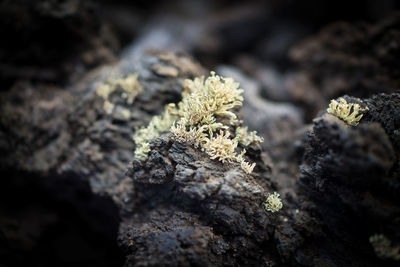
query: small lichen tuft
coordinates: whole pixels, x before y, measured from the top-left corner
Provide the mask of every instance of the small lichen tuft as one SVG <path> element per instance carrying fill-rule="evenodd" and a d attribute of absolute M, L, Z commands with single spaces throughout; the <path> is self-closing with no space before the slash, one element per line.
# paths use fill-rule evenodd
<path fill-rule="evenodd" d="M 264 142 L 264 138 L 258 136 L 256 131 L 248 132 L 248 127 L 246 126 L 244 127 L 237 127 L 236 130 L 236 137 L 241 144 L 245 146 L 248 146 L 254 143 L 260 143 Z"/>
<path fill-rule="evenodd" d="M 241 165 L 241 168 L 248 174 L 252 173 L 253 170 L 256 165 L 255 163 L 250 163 L 245 161 L 244 157 L 243 157 L 246 152 L 245 148 L 237 157 L 237 163 L 238 161 Z"/>
<path fill-rule="evenodd" d="M 108 114 L 112 114 L 112 113 L 114 109 L 115 105 L 108 100 L 105 100 L 103 104 L 103 108 L 107 115 Z"/>
<path fill-rule="evenodd" d="M 133 134 L 133 139 L 137 147 L 136 148 L 134 153 L 136 158 L 142 158 L 147 156 L 150 149 L 150 141 L 160 136 L 160 134 L 169 130 L 174 123 L 177 117 L 174 113 L 175 106 L 174 104 L 170 104 L 166 106 L 164 111 L 161 115 L 155 116 L 152 119 L 149 123 L 147 127 L 142 127 L 136 131 L 134 135 Z"/>
<path fill-rule="evenodd" d="M 347 103 L 347 102 L 344 98 L 340 98 L 339 103 L 335 100 L 331 100 L 331 101 L 327 110 L 327 112 L 341 119 L 347 123 L 348 124 L 354 126 L 358 125 L 359 122 L 363 116 L 363 114 L 359 112 L 363 112 L 369 110 L 368 106 L 365 108 L 361 108 L 359 104 L 351 103 Z"/>
<path fill-rule="evenodd" d="M 97 95 L 103 98 L 104 102 L 103 107 L 106 113 L 110 114 L 113 112 L 115 104 L 111 102 L 111 97 L 114 95 L 119 95 L 123 99 L 124 99 L 127 104 L 132 104 L 135 98 L 144 90 L 138 81 L 138 73 L 134 73 L 129 75 L 125 78 L 115 79 L 111 79 L 113 78 L 108 79 L 106 83 L 100 85 L 96 91 Z"/>
<path fill-rule="evenodd" d="M 264 208 L 268 211 L 273 213 L 279 211 L 283 206 L 282 202 L 280 198 L 280 194 L 276 192 L 273 193 L 268 195 L 268 196 L 265 202 L 264 203 Z"/>
<path fill-rule="evenodd" d="M 369 241 L 374 249 L 376 255 L 381 258 L 384 259 L 392 259 L 397 261 L 400 260 L 400 246 L 393 246 L 391 241 L 385 236 L 381 234 L 375 234 L 369 238 Z"/>

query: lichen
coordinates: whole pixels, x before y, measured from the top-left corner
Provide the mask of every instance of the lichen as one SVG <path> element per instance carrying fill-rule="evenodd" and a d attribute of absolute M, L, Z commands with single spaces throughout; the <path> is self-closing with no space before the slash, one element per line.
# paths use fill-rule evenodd
<path fill-rule="evenodd" d="M 206 79 L 202 77 L 191 80 L 185 80 L 182 100 L 178 105 L 178 115 L 181 117 L 171 131 L 176 140 L 181 141 L 189 142 L 201 147 L 212 159 L 217 159 L 223 163 L 228 162 L 228 163 L 239 162 L 242 169 L 247 173 L 251 173 L 256 165 L 245 162 L 244 157 L 245 150 L 239 154 L 236 152 L 239 140 L 245 140 L 245 144 L 249 142 L 251 138 L 261 140 L 261 138 L 256 138 L 255 132 L 252 137 L 248 136 L 246 127 L 246 134 L 239 130 L 242 135 L 230 139 L 230 134 L 227 129 L 231 126 L 236 126 L 240 123 L 235 113 L 232 111 L 235 107 L 242 106 L 243 98 L 242 94 L 244 90 L 239 88 L 239 83 L 237 83 L 231 78 L 225 78 L 215 74 L 215 72 L 211 72 L 211 75 Z M 229 118 L 229 124 L 222 123 L 222 118 Z M 216 135 L 213 134 L 219 131 Z"/>
<path fill-rule="evenodd" d="M 340 98 L 338 103 L 336 100 L 331 100 L 331 101 L 327 110 L 327 112 L 341 119 L 347 123 L 348 124 L 354 126 L 358 125 L 359 122 L 363 116 L 363 114 L 359 112 L 363 112 L 369 110 L 368 106 L 365 108 L 361 108 L 359 104 L 351 103 L 347 103 L 347 102 L 344 98 Z"/>
<path fill-rule="evenodd" d="M 112 114 L 112 113 L 114 109 L 115 105 L 108 100 L 105 100 L 103 104 L 103 108 L 106 113 L 108 114 Z"/>
<path fill-rule="evenodd" d="M 211 159 L 216 159 L 224 163 L 231 163 L 238 162 L 243 170 L 247 173 L 251 173 L 255 167 L 255 163 L 251 164 L 245 161 L 244 156 L 245 150 L 238 154 L 238 142 L 245 146 L 249 145 L 253 142 L 261 142 L 262 138 L 256 135 L 256 131 L 248 134 L 246 126 L 235 131 L 240 134 L 238 134 L 232 138 L 228 128 L 232 127 L 237 129 L 240 123 L 233 109 L 242 105 L 243 99 L 242 95 L 243 91 L 235 81 L 231 78 L 225 78 L 215 74 L 215 72 L 211 72 L 211 75 L 206 79 L 203 77 L 199 77 L 192 80 L 185 80 L 182 93 L 182 100 L 176 105 L 170 103 L 168 111 L 166 110 L 162 116 L 168 115 L 168 118 L 162 118 L 162 121 L 166 123 L 165 127 L 159 127 L 158 124 L 162 123 L 157 117 L 150 122 L 149 126 L 141 129 L 135 134 L 134 138 L 137 148 L 135 155 L 141 157 L 146 156 L 149 151 L 149 141 L 157 137 L 164 131 L 170 131 L 173 137 L 176 141 L 189 143 L 199 147 L 209 155 Z"/>
<path fill-rule="evenodd" d="M 280 194 L 276 192 L 273 193 L 268 195 L 268 196 L 265 202 L 264 203 L 264 208 L 268 211 L 273 213 L 279 211 L 283 206 L 282 202 L 280 198 Z"/>
<path fill-rule="evenodd" d="M 130 75 L 123 79 L 119 79 L 115 81 L 115 84 L 119 86 L 123 89 L 123 92 L 121 93 L 121 97 L 125 99 L 126 99 L 127 104 L 132 104 L 135 98 L 144 90 L 138 81 L 138 73 L 134 73 Z"/>
<path fill-rule="evenodd" d="M 185 142 L 191 144 L 192 144 L 196 147 L 198 147 L 203 143 L 207 142 L 208 138 L 207 139 L 207 135 L 205 132 L 206 126 L 203 126 L 199 128 L 194 127 L 190 127 L 187 130 L 186 126 L 185 126 L 178 124 L 179 125 L 174 124 L 170 129 L 170 131 L 176 140 L 180 142 Z"/>
<path fill-rule="evenodd" d="M 217 159 L 223 163 L 227 162 L 231 163 L 235 162 L 237 157 L 236 150 L 238 144 L 237 140 L 229 138 L 230 134 L 227 130 L 224 134 L 222 130 L 216 136 L 212 136 L 205 142 L 203 146 L 206 152 L 210 157 L 212 159 Z"/>
<path fill-rule="evenodd" d="M 257 164 L 253 163 L 252 164 L 246 161 L 245 162 L 244 155 L 246 152 L 245 148 L 238 156 L 237 154 L 237 162 L 239 162 L 241 166 L 242 169 L 248 174 L 252 173 L 253 170 L 256 165 Z"/>
<path fill-rule="evenodd" d="M 381 258 L 384 259 L 392 259 L 397 261 L 400 260 L 400 246 L 393 246 L 392 243 L 385 235 L 381 234 L 375 234 L 369 238 L 369 241 L 374 249 L 376 255 Z"/>
<path fill-rule="evenodd" d="M 262 143 L 264 140 L 265 139 L 259 136 L 258 136 L 256 131 L 248 132 L 248 127 L 247 126 L 243 127 L 237 127 L 236 130 L 236 137 L 241 144 L 245 146 L 248 146 L 254 143 Z"/>
<path fill-rule="evenodd" d="M 253 170 L 255 166 L 255 163 L 251 164 L 245 161 L 244 156 L 246 150 L 243 150 L 241 154 L 237 154 L 236 151 L 238 144 L 238 138 L 231 139 L 229 131 L 223 132 L 225 131 L 220 130 L 219 134 L 206 139 L 206 141 L 203 145 L 204 149 L 211 159 L 217 159 L 223 163 L 227 162 L 232 163 L 236 162 L 240 163 L 241 167 L 246 173 L 250 174 Z"/>
<path fill-rule="evenodd" d="M 169 130 L 174 123 L 177 118 L 178 117 L 172 113 L 175 108 L 175 104 L 170 104 L 166 106 L 164 111 L 161 115 L 155 116 L 152 119 L 149 123 L 147 127 L 142 127 L 136 131 L 134 135 L 133 134 L 133 139 L 136 145 L 135 153 L 135 157 L 139 158 L 146 157 L 150 149 L 150 141 L 160 136 L 160 134 Z"/>
<path fill-rule="evenodd" d="M 104 102 L 103 107 L 106 113 L 110 114 L 113 112 L 115 104 L 111 102 L 113 94 L 119 95 L 128 105 L 132 104 L 135 98 L 144 90 L 138 81 L 138 73 L 133 73 L 124 78 L 115 79 L 109 78 L 106 83 L 101 84 L 96 91 L 97 95 L 103 98 Z"/>

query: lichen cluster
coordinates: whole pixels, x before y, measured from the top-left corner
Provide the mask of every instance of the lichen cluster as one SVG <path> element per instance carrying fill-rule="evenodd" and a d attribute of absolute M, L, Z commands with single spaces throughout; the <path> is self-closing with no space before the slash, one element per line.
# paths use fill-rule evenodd
<path fill-rule="evenodd" d="M 133 139 L 136 145 L 136 149 L 134 153 L 135 157 L 139 158 L 146 157 L 150 151 L 150 141 L 160 136 L 160 134 L 169 130 L 177 118 L 178 117 L 170 112 L 175 109 L 175 104 L 170 104 L 166 106 L 164 111 L 161 115 L 155 116 L 152 119 L 149 123 L 147 127 L 142 127 L 135 132 Z"/>
<path fill-rule="evenodd" d="M 135 98 L 144 90 L 138 81 L 138 73 L 133 73 L 124 78 L 114 79 L 111 78 L 107 80 L 107 82 L 100 85 L 96 91 L 97 95 L 103 98 L 104 101 L 103 108 L 107 114 L 111 114 L 113 112 L 115 105 L 110 99 L 114 94 L 118 95 L 125 100 L 128 105 L 132 104 Z"/>
<path fill-rule="evenodd" d="M 252 144 L 253 143 L 260 143 L 264 141 L 264 140 L 262 137 L 258 136 L 256 131 L 251 131 L 249 134 L 248 129 L 248 127 L 246 126 L 244 127 L 237 127 L 236 130 L 236 137 L 241 144 L 245 146 L 248 146 Z"/>
<path fill-rule="evenodd" d="M 276 192 L 273 193 L 268 195 L 268 196 L 265 202 L 264 203 L 264 208 L 268 211 L 273 213 L 279 211 L 283 206 L 282 202 L 280 198 L 280 194 Z"/>
<path fill-rule="evenodd" d="M 255 132 L 247 133 L 247 127 L 239 127 L 240 122 L 233 110 L 233 109 L 242 105 L 243 99 L 243 90 L 239 88 L 239 84 L 235 82 L 232 78 L 224 78 L 212 72 L 207 79 L 200 77 L 193 80 L 185 80 L 182 95 L 182 100 L 177 105 L 169 104 L 168 107 L 161 116 L 163 126 L 157 125 L 162 122 L 156 116 L 147 127 L 143 127 L 135 134 L 134 139 L 137 146 L 135 153 L 137 157 L 145 157 L 149 151 L 149 141 L 157 137 L 162 132 L 169 130 L 176 141 L 189 143 L 199 147 L 209 155 L 211 159 L 216 159 L 224 163 L 231 163 L 238 162 L 243 170 L 247 173 L 251 173 L 256 165 L 246 162 L 244 158 L 245 150 L 238 153 L 238 144 L 239 142 L 244 146 L 263 141 Z M 236 130 L 236 136 L 231 137 L 230 127 Z"/>
<path fill-rule="evenodd" d="M 384 259 L 392 259 L 397 261 L 400 260 L 400 246 L 393 246 L 391 241 L 384 235 L 380 234 L 375 234 L 369 238 L 369 241 L 374 249 L 376 255 L 381 258 Z"/>
<path fill-rule="evenodd" d="M 340 98 L 339 103 L 335 100 L 331 100 L 331 101 L 327 110 L 327 112 L 341 119 L 347 123 L 348 124 L 354 126 L 358 125 L 359 122 L 363 116 L 363 114 L 359 112 L 363 112 L 369 110 L 368 106 L 367 108 L 361 108 L 359 104 L 351 103 L 347 103 L 347 102 L 344 98 Z"/>

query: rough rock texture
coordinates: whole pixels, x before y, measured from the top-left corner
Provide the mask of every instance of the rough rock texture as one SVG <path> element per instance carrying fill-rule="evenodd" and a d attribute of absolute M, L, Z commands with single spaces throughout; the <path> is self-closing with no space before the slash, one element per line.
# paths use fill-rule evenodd
<path fill-rule="evenodd" d="M 33 88 L 28 84 L 21 84 L 15 87 L 11 91 L 2 94 L 1 117 L 1 132 L 2 140 L 0 151 L 5 156 L 1 159 L 0 166 L 4 169 L 12 167 L 21 170 L 45 174 L 70 175 L 80 177 L 91 182 L 94 191 L 105 193 L 116 197 L 120 205 L 126 196 L 116 196 L 124 190 L 116 188 L 124 185 L 128 186 L 129 182 L 120 183 L 124 179 L 124 170 L 131 159 L 134 146 L 131 138 L 136 128 L 143 125 L 151 119 L 152 115 L 161 112 L 162 108 L 166 103 L 177 101 L 180 94 L 182 79 L 172 79 L 167 76 L 160 76 L 151 70 L 153 66 L 162 64 L 167 65 L 172 61 L 162 60 L 155 56 L 145 55 L 140 61 L 133 65 L 131 61 L 123 61 L 118 65 L 111 67 L 105 67 L 90 74 L 81 82 L 76 85 L 69 91 L 65 91 L 54 88 Z M 135 72 L 139 73 L 141 85 L 145 88 L 143 93 L 139 95 L 134 105 L 129 105 L 121 98 L 114 99 L 115 109 L 112 114 L 107 114 L 103 108 L 103 99 L 96 94 L 96 90 L 99 85 L 110 77 L 117 77 Z M 121 112 L 128 110 L 129 117 L 123 116 Z M 166 53 L 159 53 L 160 57 L 167 55 Z M 182 75 L 188 75 L 187 69 Z M 179 75 L 180 69 L 176 67 Z M 202 72 L 200 68 L 196 71 Z"/>
<path fill-rule="evenodd" d="M 0 244 L 0 264 L 9 264 L 19 255 L 19 265 L 34 262 L 43 266 L 52 263 L 52 255 L 62 255 L 63 264 L 81 264 L 89 261 L 99 266 L 121 265 L 124 261 L 127 266 L 385 266 L 396 265 L 392 260 L 383 261 L 376 257 L 368 239 L 372 234 L 384 234 L 396 244 L 400 244 L 399 227 L 399 119 L 400 93 L 376 95 L 363 100 L 345 96 L 349 102 L 361 102 L 371 108 L 358 127 L 349 127 L 332 115 L 326 114 L 317 118 L 312 127 L 304 126 L 301 112 L 291 104 L 267 102 L 259 96 L 259 84 L 234 69 L 220 67 L 221 74 L 231 76 L 241 82 L 244 89 L 245 103 L 239 118 L 266 138 L 264 146 L 269 154 L 252 145 L 247 151 L 248 160 L 258 164 L 251 175 L 245 175 L 238 164 L 223 164 L 190 145 L 173 141 L 168 133 L 151 142 L 151 151 L 146 159 L 132 160 L 135 146 L 131 138 L 136 128 L 146 124 L 153 115 L 159 114 L 167 103 L 179 101 L 183 79 L 205 74 L 204 70 L 187 55 L 153 51 L 94 71 L 67 90 L 46 86 L 39 87 L 28 83 L 18 83 L 11 90 L 0 92 L 0 198 Z M 124 76 L 137 71 L 143 91 L 130 106 L 119 95 L 110 99 L 116 107 L 111 115 L 103 109 L 103 99 L 96 94 L 97 87 L 109 78 Z M 285 208 L 273 214 L 264 210 L 262 203 L 272 191 L 279 191 Z M 52 251 L 46 261 L 36 259 L 35 254 Z M 55 238 L 49 228 L 66 233 Z M 80 225 L 80 235 L 73 231 L 74 225 Z M 302 155 L 301 175 L 298 165 Z M 118 250 L 116 239 L 123 253 Z M 22 223 L 26 217 L 30 223 Z M 74 244 L 86 244 L 78 248 Z"/>
<path fill-rule="evenodd" d="M 260 136 L 264 137 L 264 141 L 261 145 L 263 151 L 267 152 L 270 157 L 270 161 L 274 168 L 272 168 L 272 180 L 278 184 L 278 190 L 282 195 L 286 195 L 286 193 L 293 192 L 294 185 L 299 172 L 299 168 L 298 164 L 301 158 L 298 148 L 308 129 L 303 123 L 303 118 L 301 110 L 288 102 L 275 102 L 265 99 L 261 96 L 262 90 L 261 82 L 250 78 L 234 67 L 223 66 L 216 68 L 220 74 L 233 78 L 240 83 L 241 87 L 244 88 L 244 103 L 242 110 L 243 119 L 250 130 L 256 130 Z"/>
<path fill-rule="evenodd" d="M 314 126 L 306 144 L 300 179 L 300 192 L 316 205 L 310 209 L 316 211 L 321 217 L 321 222 L 325 225 L 323 234 L 328 236 L 332 242 L 321 244 L 323 250 L 335 248 L 336 253 L 340 255 L 325 253 L 319 256 L 337 266 L 346 266 L 350 263 L 354 266 L 395 266 L 394 260 L 379 261 L 374 253 L 369 241 L 369 237 L 375 234 L 383 234 L 396 244 L 400 241 L 399 229 L 400 203 L 398 198 L 400 191 L 399 158 L 399 119 L 400 93 L 395 93 L 390 95 L 382 94 L 376 95 L 371 98 L 362 100 L 345 96 L 348 101 L 365 103 L 370 109 L 358 126 L 354 127 L 349 126 L 339 119 L 329 114 L 324 115 L 314 120 Z"/>
<path fill-rule="evenodd" d="M 276 257 L 270 257 L 277 252 L 268 250 L 266 243 L 270 238 L 274 223 L 277 219 L 276 215 L 265 211 L 262 204 L 268 194 L 277 188 L 271 183 L 269 166 L 263 160 L 263 155 L 257 150 L 250 151 L 250 159 L 256 161 L 257 165 L 252 175 L 246 175 L 237 164 L 223 164 L 216 160 L 210 160 L 207 154 L 187 144 L 172 141 L 168 133 L 152 143 L 152 149 L 147 159 L 135 160 L 128 174 L 133 178 L 135 191 L 132 215 L 123 220 L 120 235 L 121 241 L 128 249 L 130 244 L 136 244 L 129 259 L 137 265 L 156 266 L 210 266 L 227 264 L 240 265 L 256 264 L 264 266 L 267 259 L 276 261 Z M 146 255 L 153 255 L 150 261 Z"/>
<path fill-rule="evenodd" d="M 395 15 L 375 25 L 364 24 L 336 23 L 325 28 L 316 36 L 308 38 L 293 48 L 290 52 L 290 56 L 300 67 L 301 71 L 292 76 L 288 86 L 291 93 L 292 99 L 300 104 L 305 108 L 308 120 L 313 118 L 317 112 L 325 107 L 329 100 L 344 94 L 348 94 L 357 97 L 369 97 L 373 94 L 384 92 L 391 92 L 400 87 L 400 74 L 399 69 L 400 45 L 398 41 L 400 37 L 399 27 L 400 23 L 400 14 Z"/>
<path fill-rule="evenodd" d="M 199 65 L 186 56 L 166 53 L 155 53 L 142 55 L 139 61 L 123 61 L 117 65 L 102 68 L 88 74 L 83 80 L 71 87 L 68 91 L 52 87 L 38 87 L 25 83 L 20 83 L 10 90 L 0 94 L 0 140 L 0 167 L 3 197 L 5 204 L 30 188 L 43 193 L 30 199 L 23 197 L 17 202 L 22 214 L 9 213 L 5 211 L 14 206 L 3 207 L 2 213 L 3 223 L 1 229 L 7 243 L 11 241 L 15 227 L 20 227 L 22 232 L 29 231 L 29 225 L 19 224 L 17 218 L 27 216 L 22 210 L 32 203 L 48 202 L 62 203 L 72 206 L 79 211 L 78 218 L 90 225 L 87 229 L 95 229 L 93 240 L 113 244 L 114 248 L 108 248 L 110 254 L 99 253 L 103 255 L 113 255 L 116 245 L 116 234 L 121 214 L 131 209 L 130 198 L 133 188 L 132 182 L 125 174 L 128 164 L 132 160 L 134 145 L 131 138 L 135 128 L 143 125 L 149 121 L 154 114 L 160 113 L 165 104 L 179 100 L 183 78 L 197 76 L 204 72 Z M 110 77 L 118 77 L 138 71 L 140 83 L 145 89 L 133 105 L 128 105 L 123 98 L 113 98 L 116 110 L 111 114 L 107 114 L 103 108 L 103 99 L 95 93 L 99 85 Z M 75 243 L 61 239 L 59 244 L 66 246 L 71 255 L 65 257 L 77 264 L 83 263 L 81 258 L 74 258 L 75 252 L 90 255 L 86 250 L 69 250 Z M 58 219 L 40 222 L 39 226 L 59 227 L 65 216 L 60 210 L 60 214 L 52 214 Z M 176 69 L 176 77 L 157 74 L 157 70 L 152 70 L 155 65 Z M 31 246 L 36 249 L 41 246 L 51 246 L 44 242 L 46 235 L 37 230 L 38 237 L 33 239 Z M 22 254 L 20 245 L 16 245 L 9 253 L 21 254 L 20 261 L 29 261 L 28 252 Z M 117 264 L 99 258 L 97 265 L 110 265 Z M 120 114 L 127 109 L 129 118 Z M 6 223 L 15 220 L 15 224 Z M 62 249 L 59 245 L 53 247 Z"/>

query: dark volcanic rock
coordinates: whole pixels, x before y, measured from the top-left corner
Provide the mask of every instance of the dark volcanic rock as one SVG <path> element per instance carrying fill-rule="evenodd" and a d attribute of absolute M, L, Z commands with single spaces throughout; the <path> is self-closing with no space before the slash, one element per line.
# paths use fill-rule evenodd
<path fill-rule="evenodd" d="M 148 158 L 133 161 L 133 167 L 128 171 L 134 182 L 135 191 L 134 196 L 133 214 L 125 218 L 121 225 L 120 239 L 129 251 L 129 244 L 135 244 L 130 257 L 137 265 L 154 266 L 206 266 L 223 265 L 225 260 L 229 264 L 249 265 L 254 264 L 266 266 L 265 259 L 276 260 L 275 251 L 265 251 L 272 244 L 266 245 L 273 231 L 277 215 L 265 211 L 262 204 L 268 194 L 276 189 L 270 178 L 270 167 L 263 160 L 263 156 L 258 150 L 251 153 L 251 158 L 257 165 L 252 175 L 245 175 L 239 165 L 223 164 L 216 160 L 210 160 L 207 154 L 187 144 L 172 142 L 170 135 L 166 134 L 152 143 Z M 151 260 L 146 256 L 152 251 Z M 173 257 L 168 256 L 172 253 Z"/>
<path fill-rule="evenodd" d="M 40 193 L 32 197 L 22 196 L 16 202 L 22 213 L 17 216 L 30 218 L 28 213 L 37 209 L 29 209 L 30 203 L 61 203 L 72 206 L 79 215 L 77 215 L 93 232 L 97 231 L 97 242 L 106 242 L 116 250 L 116 233 L 120 219 L 119 215 L 133 208 L 130 204 L 133 188 L 132 181 L 125 174 L 128 164 L 132 159 L 135 146 L 131 138 L 136 128 L 148 122 L 154 114 L 160 113 L 165 104 L 179 100 L 183 78 L 197 76 L 203 72 L 200 66 L 184 55 L 152 52 L 152 55 L 146 54 L 136 61 L 123 61 L 118 65 L 101 68 L 87 75 L 84 79 L 67 90 L 51 87 L 36 87 L 27 83 L 20 83 L 10 90 L 0 93 L 0 154 L 0 167 L 3 203 L 7 203 L 30 187 Z M 139 81 L 144 90 L 130 106 L 120 96 L 110 99 L 115 105 L 113 114 L 107 114 L 103 108 L 103 99 L 96 94 L 97 87 L 111 77 L 121 77 L 134 72 L 139 73 Z M 6 226 L 1 228 L 5 237 L 5 243 L 10 245 L 14 229 L 24 229 L 15 218 L 16 214 L 5 212 L 13 206 L 0 207 L 1 217 Z M 56 217 L 60 213 L 61 219 L 39 221 L 38 224 L 57 229 L 61 228 L 62 219 L 65 213 L 51 210 L 59 206 L 42 211 Z M 161 75 L 151 69 L 155 64 L 175 69 L 176 77 Z M 16 246 L 11 253 L 19 254 L 22 262 L 30 259 L 22 244 L 15 242 Z M 45 236 L 45 232 L 37 231 L 37 235 L 29 245 L 34 249 L 39 249 Z M 65 249 L 72 249 L 69 258 L 75 256 L 74 243 L 64 238 L 58 241 Z M 129 117 L 119 115 L 121 110 L 128 111 Z M 100 262 L 95 265 L 113 265 L 109 261 Z M 86 259 L 77 258 L 75 262 L 79 264 Z M 7 221 L 17 221 L 9 227 Z M 60 245 L 55 244 L 53 249 L 61 249 Z M 106 234 L 106 241 L 100 238 Z M 109 248 L 111 257 L 114 252 Z"/>
<path fill-rule="evenodd" d="M 400 58 L 400 45 L 398 41 L 400 37 L 399 27 L 400 23 L 400 14 L 395 15 L 375 25 L 362 24 L 336 23 L 325 28 L 316 36 L 308 38 L 293 48 L 290 52 L 290 57 L 301 67 L 301 71 L 292 77 L 289 86 L 293 100 L 303 105 L 306 111 L 308 120 L 313 118 L 317 112 L 325 107 L 329 100 L 344 94 L 360 97 L 369 97 L 376 93 L 387 92 L 392 92 L 400 87 L 400 68 L 398 58 Z"/>
<path fill-rule="evenodd" d="M 266 138 L 265 148 L 271 151 L 268 155 L 255 146 L 248 147 L 246 157 L 257 164 L 252 175 L 246 175 L 237 164 L 223 164 L 191 145 L 174 141 L 167 133 L 152 141 L 149 156 L 143 159 L 133 159 L 134 145 L 131 138 L 136 128 L 147 124 L 153 115 L 159 114 L 165 104 L 179 101 L 183 80 L 204 74 L 204 70 L 188 56 L 153 51 L 140 57 L 96 70 L 67 90 L 51 87 L 36 87 L 28 83 L 18 83 L 11 90 L 0 92 L 0 167 L 1 181 L 0 227 L 2 240 L 14 247 L 0 246 L 7 256 L 1 263 L 13 261 L 11 255 L 20 255 L 20 263 L 29 262 L 32 258 L 28 251 L 72 251 L 73 262 L 79 264 L 88 259 L 98 266 L 120 264 L 123 260 L 117 248 L 116 238 L 124 253 L 126 266 L 360 266 L 395 265 L 389 260 L 384 262 L 377 258 L 368 240 L 373 234 L 385 234 L 395 244 L 399 243 L 399 150 L 399 93 L 377 95 L 363 100 L 345 96 L 348 101 L 366 105 L 370 108 L 357 127 L 351 127 L 328 113 L 316 119 L 307 140 L 303 141 L 307 128 L 303 126 L 300 111 L 291 105 L 274 103 L 261 99 L 258 94 L 258 84 L 235 71 L 224 68 L 228 75 L 238 79 L 245 90 L 245 105 L 239 117 L 246 120 Z M 104 110 L 103 99 L 96 94 L 97 87 L 109 78 L 123 77 L 137 71 L 143 91 L 130 105 L 117 93 L 110 100 L 116 106 L 110 115 Z M 266 212 L 262 205 L 268 194 L 275 191 L 281 194 L 285 206 L 279 213 Z M 69 230 L 54 241 L 44 229 Z M 95 252 L 74 247 L 79 242 L 88 246 L 97 245 Z M 83 225 L 84 236 L 74 232 L 74 225 Z M 298 159 L 302 154 L 303 159 L 299 176 Z M 19 218 L 28 218 L 31 224 L 19 222 Z M 95 260 L 90 256 L 97 254 L 104 256 Z M 68 208 L 56 210 L 65 204 Z M 33 232 L 29 225 L 39 230 Z"/>
<path fill-rule="evenodd" d="M 399 229 L 400 207 L 399 197 L 400 191 L 399 160 L 399 138 L 397 134 L 399 111 L 399 92 L 390 95 L 380 94 L 364 100 L 346 97 L 349 102 L 364 102 L 370 109 L 357 127 L 349 126 L 339 119 L 329 114 L 324 115 L 314 120 L 314 127 L 308 138 L 303 163 L 301 167 L 300 190 L 310 200 L 316 205 L 314 209 L 320 215 L 323 223 L 326 227 L 324 231 L 336 248 L 341 257 L 326 254 L 320 256 L 339 266 L 348 266 L 351 258 L 355 266 L 374 266 L 383 265 L 376 256 L 369 241 L 369 237 L 375 234 L 383 234 L 396 244 L 400 241 Z M 386 260 L 386 266 L 394 265 L 394 261 Z"/>

